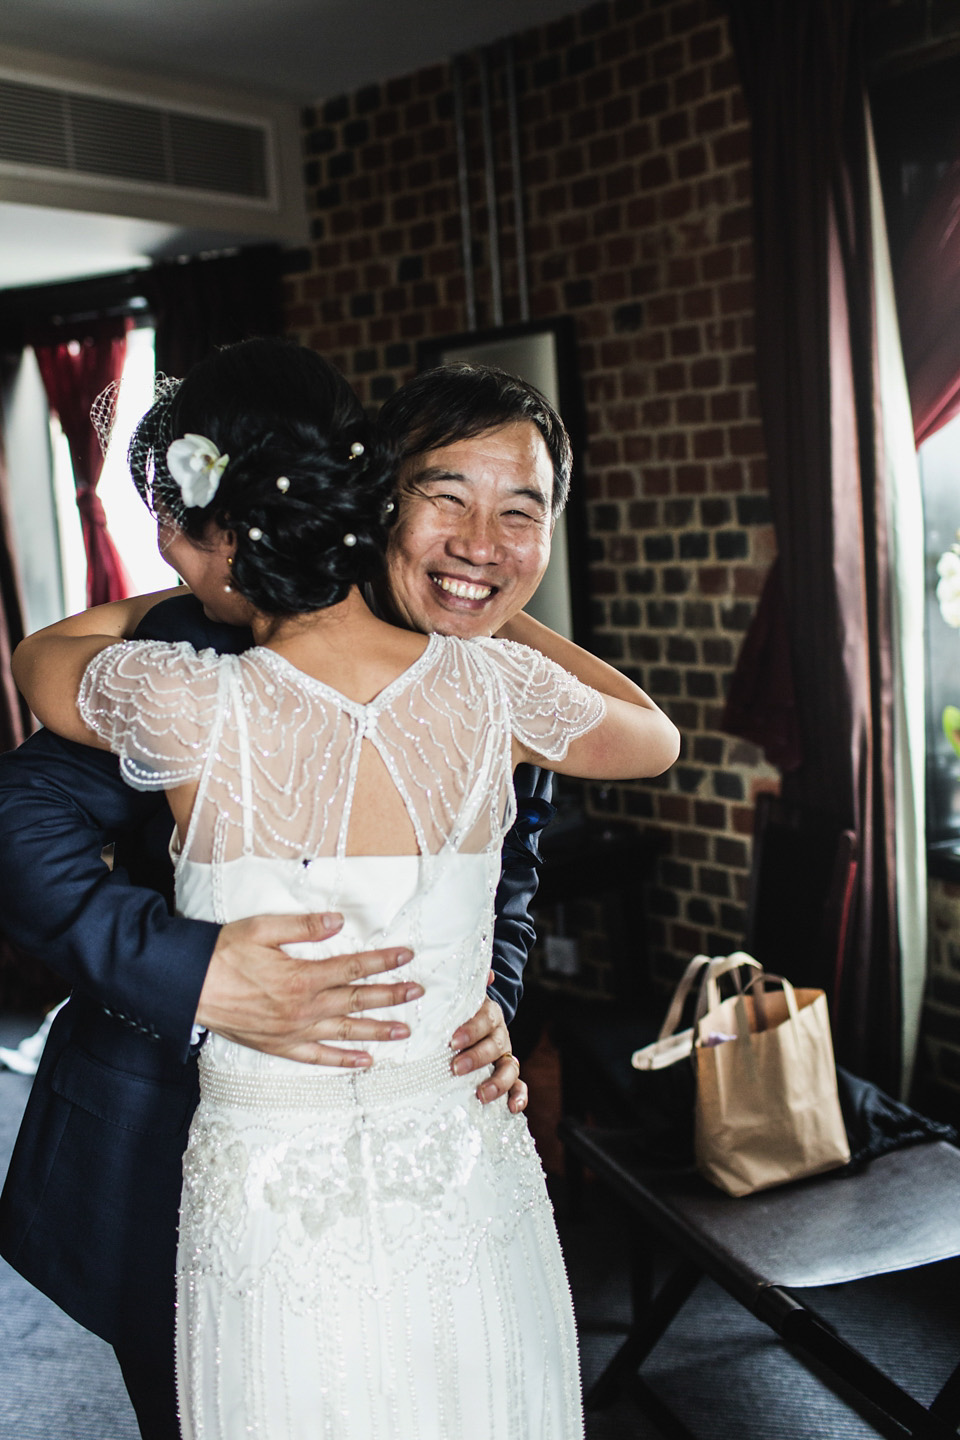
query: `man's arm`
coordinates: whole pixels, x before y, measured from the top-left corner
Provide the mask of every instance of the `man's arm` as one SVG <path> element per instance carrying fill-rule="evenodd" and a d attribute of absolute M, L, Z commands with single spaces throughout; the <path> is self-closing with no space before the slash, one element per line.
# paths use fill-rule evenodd
<path fill-rule="evenodd" d="M 516 1114 L 527 1105 L 527 1087 L 519 1077 L 519 1066 L 511 1052 L 507 1026 L 512 1022 L 522 993 L 522 974 L 536 935 L 529 908 L 538 887 L 539 833 L 553 816 L 551 772 L 523 764 L 515 770 L 514 782 L 517 799 L 518 818 L 504 841 L 500 882 L 497 889 L 492 968 L 486 1001 L 480 1012 L 458 1030 L 453 1039 L 453 1048 L 470 1053 L 459 1055 L 453 1066 L 458 1074 L 493 1063 L 493 1074 L 478 1088 L 478 1098 L 487 1103 L 506 1093 L 510 1109 Z"/>
<path fill-rule="evenodd" d="M 517 819 L 505 838 L 503 847 L 501 876 L 497 891 L 492 967 L 495 979 L 488 992 L 499 1003 L 508 1026 L 513 1021 L 523 990 L 522 975 L 536 936 L 530 909 L 539 884 L 539 835 L 556 811 L 551 802 L 553 777 L 551 772 L 522 764 L 513 774 L 517 802 Z"/>
<path fill-rule="evenodd" d="M 107 1009 L 150 1034 L 171 1041 L 186 1054 L 198 999 L 220 929 L 216 925 L 171 917 L 161 895 L 132 885 L 122 867 L 110 872 L 100 856 L 104 845 L 127 832 L 143 828 L 166 806 L 162 796 L 137 793 L 122 783 L 114 756 L 39 731 L 17 750 L 0 755 L 0 904 L 5 932 L 25 949 L 40 956 L 74 988 L 83 989 Z"/>

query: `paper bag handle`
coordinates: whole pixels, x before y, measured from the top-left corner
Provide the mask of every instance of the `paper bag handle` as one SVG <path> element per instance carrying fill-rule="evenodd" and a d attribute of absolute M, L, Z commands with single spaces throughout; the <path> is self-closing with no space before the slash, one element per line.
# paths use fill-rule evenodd
<path fill-rule="evenodd" d="M 745 989 L 752 991 L 754 1003 L 755 1033 L 761 1033 L 767 1029 L 763 1000 L 763 986 L 768 979 L 781 984 L 786 1002 L 789 1020 L 793 1022 L 797 1020 L 799 1012 L 795 996 L 794 988 L 789 980 L 785 977 L 768 972 L 763 972 L 751 978 Z M 751 1033 L 743 994 L 737 996 L 735 1008 L 737 1033 L 739 1039 L 750 1038 Z"/>
<path fill-rule="evenodd" d="M 696 1029 L 704 1014 L 717 1007 L 720 1002 L 720 995 L 718 981 L 724 974 L 733 973 L 738 991 L 742 988 L 739 974 L 739 970 L 744 967 L 751 968 L 762 974 L 762 967 L 752 956 L 742 951 L 736 951 L 727 956 L 717 957 L 709 963 L 700 988 L 693 1025 Z"/>
<path fill-rule="evenodd" d="M 740 967 L 747 966 L 760 970 L 759 963 L 741 950 L 728 956 L 709 957 L 703 954 L 695 956 L 688 964 L 676 988 L 657 1039 L 662 1040 L 674 1033 L 681 1020 L 684 1005 L 698 975 L 706 968 L 707 973 L 702 981 L 697 1002 L 695 1024 L 708 1008 L 714 1008 L 720 998 L 716 981 L 726 973 L 739 971 Z M 738 972 L 736 976 L 738 987 L 740 983 Z"/>

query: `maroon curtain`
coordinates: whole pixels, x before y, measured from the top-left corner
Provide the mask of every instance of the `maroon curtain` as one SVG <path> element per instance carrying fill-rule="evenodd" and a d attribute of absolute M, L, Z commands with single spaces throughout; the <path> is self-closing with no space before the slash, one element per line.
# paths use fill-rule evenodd
<path fill-rule="evenodd" d="M 892 659 L 886 539 L 878 440 L 865 92 L 858 45 L 856 0 L 728 0 L 733 38 L 752 121 L 758 384 L 769 459 L 770 490 L 801 745 L 801 764 L 784 776 L 783 794 L 801 804 L 832 813 L 857 834 L 861 858 L 858 898 L 840 1000 L 834 1020 L 838 1054 L 845 1064 L 896 1093 L 900 1082 L 900 974 L 896 918 L 891 710 Z M 776 689 L 779 680 L 768 665 L 753 677 L 754 687 Z M 753 646 L 759 667 L 769 660 L 770 646 Z"/>
<path fill-rule="evenodd" d="M 906 250 L 897 279 L 897 296 L 901 335 L 917 446 L 960 412 L 960 158 L 946 170 Z"/>
<path fill-rule="evenodd" d="M 34 345 L 50 408 L 57 415 L 69 444 L 87 561 L 87 603 L 91 606 L 123 598 L 129 593 L 129 582 L 107 529 L 106 518 L 96 490 L 103 463 L 98 437 L 89 416 L 94 399 L 111 383 L 120 379 L 124 363 L 128 319 L 95 319 L 64 337 Z"/>
<path fill-rule="evenodd" d="M 11 655 L 24 634 L 19 584 L 9 525 L 10 510 L 7 487 L 5 438 L 2 430 L 4 407 L 0 404 L 0 751 L 6 751 L 19 745 L 33 727 L 29 710 L 14 684 L 10 668 Z M 21 358 L 9 356 L 0 361 L 0 384 L 5 392 L 12 381 Z"/>

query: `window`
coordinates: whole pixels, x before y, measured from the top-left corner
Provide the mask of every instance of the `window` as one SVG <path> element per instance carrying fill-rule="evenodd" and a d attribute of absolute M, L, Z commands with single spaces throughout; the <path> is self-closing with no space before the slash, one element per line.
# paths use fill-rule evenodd
<path fill-rule="evenodd" d="M 160 557 L 156 541 L 156 525 L 133 486 L 126 463 L 126 452 L 134 426 L 153 401 L 154 365 L 154 329 L 143 326 L 130 331 L 114 427 L 97 490 L 106 514 L 108 529 L 129 577 L 133 594 L 175 586 L 177 575 Z M 73 474 L 67 442 L 56 419 L 50 421 L 54 463 L 54 490 L 59 531 L 65 614 L 82 610 L 86 603 L 86 560 L 75 496 Z"/>

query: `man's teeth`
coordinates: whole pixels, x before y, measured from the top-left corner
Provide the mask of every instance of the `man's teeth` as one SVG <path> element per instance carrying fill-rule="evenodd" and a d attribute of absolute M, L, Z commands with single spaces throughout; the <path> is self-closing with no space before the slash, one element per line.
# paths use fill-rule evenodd
<path fill-rule="evenodd" d="M 492 592 L 493 586 L 479 585 L 455 580 L 445 577 L 434 576 L 434 581 L 442 590 L 459 598 L 478 600 L 487 598 Z"/>

